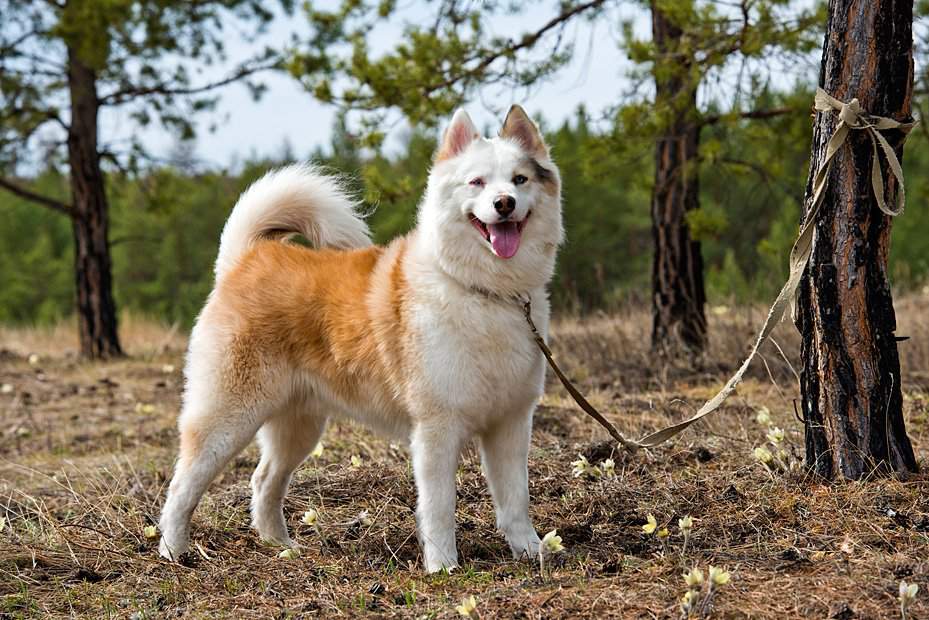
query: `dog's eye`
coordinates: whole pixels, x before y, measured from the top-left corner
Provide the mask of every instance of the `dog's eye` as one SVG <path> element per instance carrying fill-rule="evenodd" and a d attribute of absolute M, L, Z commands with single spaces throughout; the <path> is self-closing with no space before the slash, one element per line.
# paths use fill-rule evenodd
<path fill-rule="evenodd" d="M 513 179 L 513 183 L 516 185 L 520 185 L 525 183 L 529 180 L 526 176 L 522 175 L 516 175 Z"/>
<path fill-rule="evenodd" d="M 473 179 L 468 183 L 472 186 L 479 187 L 483 187 L 485 183 L 483 179 L 483 178 L 478 177 Z"/>

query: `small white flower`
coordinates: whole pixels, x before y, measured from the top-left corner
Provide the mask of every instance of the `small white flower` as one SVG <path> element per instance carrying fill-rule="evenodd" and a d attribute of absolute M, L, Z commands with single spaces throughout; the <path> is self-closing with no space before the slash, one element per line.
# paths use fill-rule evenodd
<path fill-rule="evenodd" d="M 312 508 L 306 511 L 305 510 L 302 520 L 303 523 L 310 526 L 316 526 L 318 522 L 318 511 Z"/>
<path fill-rule="evenodd" d="M 40 362 L 40 358 L 38 354 L 33 353 L 28 356 L 28 362 L 30 365 L 35 366 L 39 364 Z"/>
<path fill-rule="evenodd" d="M 603 475 L 608 478 L 612 478 L 615 477 L 615 463 L 613 459 L 609 458 L 601 462 L 601 467 Z"/>
<path fill-rule="evenodd" d="M 477 602 L 474 596 L 471 595 L 462 600 L 461 604 L 455 608 L 459 615 L 466 617 L 471 617 L 472 613 L 476 611 Z"/>
<path fill-rule="evenodd" d="M 914 601 L 920 587 L 915 583 L 909 583 L 902 579 L 899 586 L 899 600 L 902 607 L 906 608 Z"/>
<path fill-rule="evenodd" d="M 658 526 L 656 518 L 651 514 L 647 514 L 647 522 L 642 527 L 643 532 L 646 534 L 651 534 L 655 532 Z"/>
<path fill-rule="evenodd" d="M 693 519 L 689 514 L 678 520 L 678 525 L 680 529 L 685 536 L 688 536 L 692 528 L 693 524 Z"/>
<path fill-rule="evenodd" d="M 557 535 L 557 530 L 553 529 L 542 538 L 540 546 L 542 550 L 542 552 L 550 555 L 558 553 L 564 550 L 564 546 L 562 544 L 562 538 Z"/>
<path fill-rule="evenodd" d="M 730 580 L 730 573 L 718 567 L 710 566 L 709 569 L 709 580 L 714 584 L 718 586 L 726 585 Z"/>
<path fill-rule="evenodd" d="M 278 557 L 288 560 L 292 560 L 300 557 L 300 551 L 296 548 L 288 548 L 281 551 L 278 555 Z"/>
<path fill-rule="evenodd" d="M 158 535 L 157 527 L 153 525 L 143 527 L 143 533 L 145 537 L 149 539 L 154 538 Z"/>
<path fill-rule="evenodd" d="M 647 515 L 646 523 L 642 527 L 643 532 L 646 534 L 651 534 L 655 532 L 658 526 L 656 518 L 651 514 Z"/>
<path fill-rule="evenodd" d="M 696 595 L 693 590 L 689 590 L 683 595 L 680 606 L 682 611 L 686 614 L 691 610 Z"/>
<path fill-rule="evenodd" d="M 773 456 L 771 452 L 763 446 L 759 446 L 754 449 L 754 455 L 756 459 L 767 465 L 772 462 Z"/>
<path fill-rule="evenodd" d="M 312 451 L 311 450 L 310 456 L 314 458 L 320 458 L 323 453 L 324 446 L 322 442 L 318 442 Z"/>
<path fill-rule="evenodd" d="M 171 364 L 164 364 L 161 368 L 161 372 L 165 374 L 170 374 L 174 373 L 175 369 L 175 366 Z"/>
<path fill-rule="evenodd" d="M 770 413 L 767 407 L 761 407 L 758 411 L 755 418 L 756 421 L 759 425 L 766 426 L 770 425 L 771 421 Z"/>
<path fill-rule="evenodd" d="M 573 476 L 576 478 L 580 477 L 587 473 L 590 470 L 591 466 L 587 458 L 579 454 L 578 456 L 579 458 L 571 463 Z"/>
<path fill-rule="evenodd" d="M 702 585 L 704 581 L 704 575 L 701 569 L 694 567 L 691 570 L 683 574 L 684 579 L 687 586 L 693 588 Z"/>
<path fill-rule="evenodd" d="M 774 444 L 777 444 L 783 441 L 785 437 L 785 434 L 783 430 L 777 427 L 771 427 L 768 432 L 766 436 L 769 441 Z"/>
<path fill-rule="evenodd" d="M 14 390 L 14 386 L 11 384 L 6 383 L 1 385 L 0 388 L 0 393 L 7 394 L 11 394 Z"/>
<path fill-rule="evenodd" d="M 360 456 L 356 455 L 352 455 L 351 459 L 350 460 L 351 466 L 354 468 L 360 468 L 362 464 L 362 460 Z"/>

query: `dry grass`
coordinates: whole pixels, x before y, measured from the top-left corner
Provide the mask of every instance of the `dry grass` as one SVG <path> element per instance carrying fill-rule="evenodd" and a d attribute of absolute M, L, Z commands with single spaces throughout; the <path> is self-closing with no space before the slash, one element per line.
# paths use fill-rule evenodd
<path fill-rule="evenodd" d="M 413 514 L 415 498 L 407 454 L 353 426 L 336 426 L 328 432 L 324 454 L 299 470 L 286 503 L 290 526 L 305 552 L 296 560 L 280 559 L 277 550 L 262 546 L 248 526 L 248 479 L 258 459 L 254 446 L 239 456 L 210 490 L 194 518 L 193 540 L 201 549 L 186 567 L 162 562 L 142 529 L 156 520 L 175 453 L 174 419 L 179 405 L 180 373 L 162 368 L 181 364 L 183 337 L 139 321 L 123 326 L 131 359 L 91 366 L 59 352 L 74 338 L 68 330 L 1 331 L 0 383 L 13 385 L 13 393 L 0 394 L 0 513 L 8 521 L 0 536 L 0 617 L 358 617 L 456 617 L 455 604 L 474 593 L 481 618 L 632 617 L 675 618 L 685 586 L 680 574 L 692 565 L 727 567 L 733 579 L 716 597 L 713 617 L 889 618 L 899 614 L 895 595 L 900 578 L 922 585 L 912 617 L 928 614 L 929 478 L 921 474 L 910 479 L 824 485 L 796 473 L 771 475 L 752 459 L 751 450 L 765 441 L 765 429 L 754 421 L 755 408 L 768 406 L 777 425 L 787 430 L 787 446 L 796 459 L 802 454 L 802 430 L 792 411 L 797 387 L 787 363 L 770 347 L 765 350 L 768 370 L 762 363 L 716 417 L 663 448 L 632 456 L 615 454 L 617 478 L 597 481 L 572 478 L 571 463 L 580 452 L 597 464 L 612 453 L 603 431 L 578 412 L 554 384 L 536 418 L 530 466 L 534 521 L 542 532 L 557 528 L 568 548 L 545 579 L 531 563 L 510 561 L 503 538 L 493 532 L 493 509 L 473 451 L 464 457 L 459 477 L 458 532 L 463 568 L 447 576 L 422 575 Z M 558 322 L 555 332 L 556 355 L 624 433 L 635 436 L 687 414 L 715 391 L 744 353 L 763 308 L 712 314 L 713 347 L 699 369 L 655 367 L 647 349 L 647 317 L 639 312 Z M 929 327 L 920 313 L 921 299 L 900 303 L 900 333 L 913 337 L 901 345 L 907 384 L 905 418 L 924 467 L 929 447 L 925 372 L 929 365 Z M 686 557 L 680 557 L 681 539 L 673 526 L 669 549 L 640 529 L 648 513 L 671 525 L 687 513 L 697 521 Z M 299 521 L 304 509 L 319 508 L 325 543 Z M 785 352 L 795 351 L 795 337 L 790 328 L 780 330 Z M 25 361 L 31 351 L 44 356 L 37 367 Z M 357 523 L 363 509 L 374 519 L 370 527 Z M 364 459 L 361 468 L 348 465 L 353 453 Z"/>
<path fill-rule="evenodd" d="M 27 327 L 13 327 L 0 325 L 0 350 L 22 358 L 35 353 L 41 357 L 68 358 L 76 358 L 80 352 L 75 320 L 67 320 L 53 326 Z M 134 357 L 152 357 L 170 351 L 182 351 L 186 345 L 186 333 L 177 324 L 167 325 L 159 321 L 124 311 L 120 316 L 119 329 L 121 344 L 128 355 Z"/>

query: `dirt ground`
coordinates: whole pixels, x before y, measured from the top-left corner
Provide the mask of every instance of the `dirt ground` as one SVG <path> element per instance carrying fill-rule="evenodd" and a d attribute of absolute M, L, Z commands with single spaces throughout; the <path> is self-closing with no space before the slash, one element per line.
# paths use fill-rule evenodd
<path fill-rule="evenodd" d="M 303 552 L 293 560 L 279 557 L 280 549 L 263 546 L 248 525 L 249 478 L 258 461 L 255 445 L 238 456 L 211 488 L 194 517 L 193 552 L 184 566 L 162 562 L 144 528 L 155 525 L 176 452 L 175 420 L 181 399 L 183 338 L 175 332 L 137 326 L 124 331 L 131 357 L 97 366 L 77 361 L 68 329 L 42 332 L 0 331 L 0 577 L 0 618 L 38 617 L 149 618 L 188 617 L 243 618 L 340 617 L 454 618 L 463 598 L 474 595 L 479 618 L 680 618 L 680 599 L 687 590 L 682 574 L 691 568 L 723 567 L 732 577 L 717 588 L 705 615 L 720 618 L 899 618 L 898 589 L 901 579 L 921 585 L 908 617 L 929 616 L 929 477 L 922 473 L 909 478 L 826 484 L 807 477 L 802 468 L 802 427 L 795 414 L 796 378 L 772 346 L 720 413 L 663 447 L 632 455 L 613 450 L 605 432 L 576 409 L 559 386 L 551 384 L 536 417 L 530 463 L 532 514 L 540 534 L 556 528 L 566 547 L 540 570 L 538 562 L 512 560 L 502 536 L 495 533 L 492 507 L 474 450 L 464 455 L 459 472 L 458 541 L 462 567 L 449 575 L 423 575 L 414 522 L 415 495 L 406 447 L 388 444 L 356 426 L 331 426 L 322 452 L 299 469 L 284 506 L 290 527 Z M 635 436 L 687 415 L 718 389 L 744 353 L 764 310 L 711 308 L 713 347 L 697 367 L 658 366 L 647 351 L 647 317 L 632 312 L 559 322 L 553 336 L 556 354 L 591 399 L 625 433 Z M 929 455 L 929 327 L 922 326 L 922 298 L 901 305 L 901 333 L 912 337 L 900 345 L 904 364 L 906 423 L 923 469 Z M 615 476 L 572 476 L 573 463 L 581 454 L 594 466 L 614 458 Z M 781 454 L 786 472 L 767 469 L 752 453 L 759 445 Z M 665 540 L 642 530 L 650 513 L 670 534 Z M 695 521 L 686 550 L 677 520 L 688 514 Z M 785 352 L 796 351 L 796 337 L 788 324 L 779 338 Z M 310 507 L 319 511 L 319 532 L 300 519 Z M 772 425 L 785 430 L 784 441 L 772 443 L 765 438 Z M 766 407 L 773 422 L 756 420 Z"/>

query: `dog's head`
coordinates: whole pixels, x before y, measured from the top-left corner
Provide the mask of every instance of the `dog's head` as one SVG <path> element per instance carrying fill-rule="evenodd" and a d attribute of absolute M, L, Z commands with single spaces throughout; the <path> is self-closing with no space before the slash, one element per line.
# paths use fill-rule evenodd
<path fill-rule="evenodd" d="M 425 199 L 420 210 L 418 228 L 432 246 L 443 269 L 465 285 L 503 295 L 520 294 L 545 285 L 553 275 L 557 249 L 563 238 L 560 177 L 537 127 L 520 106 L 512 106 L 497 138 L 482 138 L 466 112 L 458 110 L 446 130 L 430 175 Z"/>

